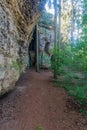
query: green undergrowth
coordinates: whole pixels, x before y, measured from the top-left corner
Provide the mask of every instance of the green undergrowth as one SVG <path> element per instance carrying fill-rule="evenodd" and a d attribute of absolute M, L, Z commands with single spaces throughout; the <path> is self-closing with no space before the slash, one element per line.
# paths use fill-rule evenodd
<path fill-rule="evenodd" d="M 43 129 L 39 126 L 37 126 L 35 130 L 41 130 Z"/>
<path fill-rule="evenodd" d="M 86 79 L 84 74 L 70 71 L 68 71 L 58 76 L 57 80 L 54 82 L 57 87 L 61 87 L 65 89 L 68 94 L 68 95 L 72 96 L 80 107 L 79 106 L 79 110 L 83 115 L 87 116 L 87 79 Z"/>
<path fill-rule="evenodd" d="M 87 104 L 87 86 L 81 86 L 83 87 L 79 86 L 73 86 L 75 87 L 71 86 L 66 86 L 64 87 L 68 94 L 74 97 L 75 97 L 76 101 L 81 105 L 83 104 Z"/>

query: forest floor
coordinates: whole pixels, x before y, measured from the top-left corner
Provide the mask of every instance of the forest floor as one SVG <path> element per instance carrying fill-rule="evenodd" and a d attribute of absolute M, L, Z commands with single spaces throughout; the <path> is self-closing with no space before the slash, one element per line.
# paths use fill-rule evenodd
<path fill-rule="evenodd" d="M 29 70 L 24 74 L 22 75 L 16 85 L 16 87 L 14 91 L 6 95 L 2 98 L 0 100 L 0 130 L 87 130 L 87 121 L 86 117 L 83 117 L 77 110 L 72 102 L 70 101 L 68 96 L 63 88 L 55 87 L 51 81 L 52 77 L 52 75 L 50 71 L 46 70 L 44 71 L 43 69 L 40 73 L 36 73 L 35 70 L 31 70 L 33 69 Z"/>

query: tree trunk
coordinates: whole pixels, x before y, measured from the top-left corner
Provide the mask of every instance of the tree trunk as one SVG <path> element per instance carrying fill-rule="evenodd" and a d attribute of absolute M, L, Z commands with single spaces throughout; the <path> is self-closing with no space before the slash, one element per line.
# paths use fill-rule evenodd
<path fill-rule="evenodd" d="M 54 0 L 54 9 L 55 13 L 54 20 L 54 45 L 57 46 L 57 0 Z"/>
<path fill-rule="evenodd" d="M 38 38 L 38 23 L 36 26 L 36 71 L 39 72 L 39 51 Z"/>
<path fill-rule="evenodd" d="M 74 37 L 75 25 L 75 14 L 74 5 L 74 1 L 72 0 L 71 1 L 72 8 L 71 13 L 71 43 L 74 43 Z"/>
<path fill-rule="evenodd" d="M 60 51 L 61 47 L 61 0 L 59 0 L 59 10 L 58 23 L 58 48 Z"/>

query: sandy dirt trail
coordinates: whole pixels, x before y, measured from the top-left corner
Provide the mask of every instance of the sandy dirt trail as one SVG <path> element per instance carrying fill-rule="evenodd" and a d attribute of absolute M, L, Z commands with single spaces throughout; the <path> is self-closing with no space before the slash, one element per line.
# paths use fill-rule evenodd
<path fill-rule="evenodd" d="M 67 95 L 64 89 L 55 87 L 51 81 L 51 79 L 52 75 L 50 71 L 41 71 L 40 73 L 36 73 L 35 70 L 31 70 L 33 69 L 29 70 L 24 74 L 22 75 L 17 83 L 16 88 L 14 91 L 5 96 L 3 97 L 5 98 L 0 99 L 0 130 L 36 130 L 37 125 L 38 126 L 42 128 L 42 130 L 87 130 L 87 123 L 84 118 L 85 117 L 82 117 L 80 113 L 79 113 L 74 110 L 68 110 L 66 106 L 67 99 Z"/>

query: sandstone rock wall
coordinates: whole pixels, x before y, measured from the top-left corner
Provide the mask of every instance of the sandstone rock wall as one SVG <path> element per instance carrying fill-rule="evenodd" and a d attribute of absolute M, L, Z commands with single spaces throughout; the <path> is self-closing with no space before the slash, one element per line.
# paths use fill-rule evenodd
<path fill-rule="evenodd" d="M 21 71 L 22 73 L 26 66 L 26 64 L 27 64 L 25 59 L 29 60 L 28 59 L 27 56 L 28 52 L 28 48 L 30 40 L 31 40 L 32 36 L 33 29 L 39 18 L 41 14 L 40 9 L 40 7 L 43 2 L 41 3 L 41 0 L 0 0 L 0 95 L 5 93 L 12 89 L 15 85 L 15 83 L 18 79 L 20 75 Z"/>

